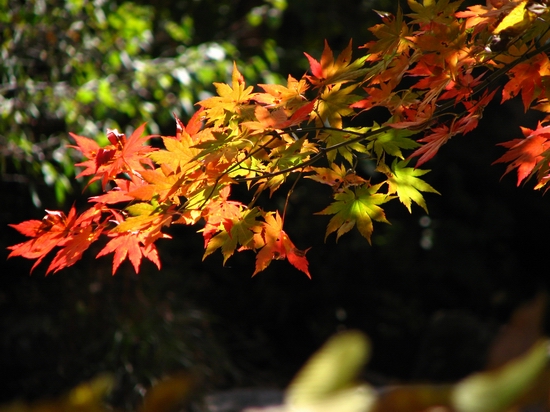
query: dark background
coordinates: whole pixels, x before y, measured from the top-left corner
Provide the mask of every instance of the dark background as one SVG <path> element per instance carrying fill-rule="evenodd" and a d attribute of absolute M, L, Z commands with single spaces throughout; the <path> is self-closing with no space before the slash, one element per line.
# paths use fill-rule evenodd
<path fill-rule="evenodd" d="M 350 327 L 365 331 L 373 341 L 373 355 L 364 376 L 376 383 L 422 381 L 451 382 L 483 367 L 491 340 L 515 309 L 549 287 L 547 268 L 548 196 L 533 190 L 530 184 L 517 188 L 512 174 L 500 180 L 506 166 L 490 164 L 504 152 L 495 144 L 520 136 L 519 124 L 534 129 L 538 118 L 524 112 L 520 102 L 512 101 L 500 106 L 496 97 L 475 132 L 452 139 L 426 167 L 434 170 L 425 177 L 442 195 L 426 194 L 430 218 L 416 205 L 411 215 L 396 200 L 385 209 L 391 225 L 375 224 L 372 247 L 354 230 L 335 243 L 334 235 L 323 242 L 328 217 L 312 215 L 326 206 L 330 193 L 309 180 L 298 186 L 291 198 L 284 226 L 298 248 L 313 247 L 308 253 L 311 281 L 284 261 L 274 261 L 267 270 L 252 278 L 254 254 L 238 253 L 223 267 L 220 253 L 203 260 L 202 238 L 195 228 L 171 228 L 173 240 L 159 242 L 162 271 L 145 262 L 137 276 L 126 261 L 113 278 L 110 258 L 95 260 L 93 250 L 73 267 L 44 278 L 45 264 L 29 275 L 32 263 L 18 258 L 7 260 L 7 246 L 24 240 L 7 224 L 44 216 L 43 208 L 68 210 L 74 199 L 83 206 L 87 195 L 78 195 L 83 188 L 70 176 L 73 191 L 62 204 L 40 172 L 40 158 L 20 159 L 6 130 L 19 127 L 35 143 L 75 130 L 66 118 L 56 118 L 50 107 L 25 129 L 14 117 L 3 117 L 4 147 L 0 185 L 1 264 L 0 287 L 0 402 L 54 396 L 103 371 L 114 373 L 117 383 L 113 404 L 131 408 L 156 379 L 182 369 L 195 374 L 200 392 L 251 386 L 283 388 L 307 357 L 335 332 Z M 246 63 L 265 52 L 266 39 L 275 43 L 279 60 L 266 66 L 265 71 L 300 77 L 308 68 L 303 52 L 319 57 L 326 37 L 335 51 L 343 49 L 351 37 L 357 47 L 370 39 L 367 28 L 378 21 L 372 9 L 393 10 L 393 2 L 341 0 L 337 2 L 295 0 L 271 23 L 266 19 L 255 27 L 244 18 L 253 8 L 271 4 L 257 1 L 210 1 L 176 2 L 160 0 L 152 6 L 153 39 L 147 58 L 176 56 L 177 42 L 167 36 L 161 25 L 188 15 L 194 18 L 194 33 L 187 46 L 226 40 L 237 48 L 239 61 Z M 3 83 L 7 84 L 8 65 L 21 64 L 20 76 L 39 76 L 53 82 L 55 56 L 41 63 L 19 44 L 8 50 L 17 58 L 3 62 Z M 158 108 L 155 120 L 161 130 L 172 133 L 171 110 L 152 95 L 151 100 Z M 99 116 L 113 116 L 121 127 L 138 125 L 127 114 L 114 111 Z M 28 44 L 40 44 L 40 32 L 20 30 Z M 34 10 L 26 10 L 36 28 L 43 16 Z M 15 35 L 8 22 L 3 21 L 3 34 Z M 55 30 L 52 20 L 44 19 L 43 30 Z M 33 206 L 32 193 L 40 195 L 41 208 Z M 94 108 L 83 114 L 94 120 Z M 5 99 L 15 92 L 2 88 Z M 107 11 L 119 3 L 107 1 Z M 23 4 L 9 1 L 12 9 Z M 60 1 L 50 7 L 64 7 Z M 285 197 L 273 199 L 278 205 Z"/>

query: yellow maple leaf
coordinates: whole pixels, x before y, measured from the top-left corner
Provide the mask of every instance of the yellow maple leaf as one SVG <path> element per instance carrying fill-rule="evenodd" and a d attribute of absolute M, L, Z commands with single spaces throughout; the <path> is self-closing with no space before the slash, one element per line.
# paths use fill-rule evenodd
<path fill-rule="evenodd" d="M 536 14 L 530 11 L 527 7 L 528 0 L 523 0 L 514 7 L 502 20 L 493 31 L 494 35 L 501 33 L 506 30 L 507 32 L 511 32 L 510 34 L 518 33 L 527 27 L 536 18 Z"/>
<path fill-rule="evenodd" d="M 240 115 L 243 109 L 256 94 L 252 92 L 253 86 L 246 87 L 244 78 L 238 69 L 236 63 L 234 63 L 231 86 L 225 83 L 214 82 L 218 95 L 199 102 L 198 104 L 205 109 L 204 113 L 208 122 L 213 122 L 217 124 L 225 118 L 226 112 L 232 113 Z"/>

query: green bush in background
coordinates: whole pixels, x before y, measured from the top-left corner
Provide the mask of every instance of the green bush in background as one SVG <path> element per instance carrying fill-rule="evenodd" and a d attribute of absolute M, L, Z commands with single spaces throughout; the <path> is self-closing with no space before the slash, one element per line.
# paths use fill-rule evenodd
<path fill-rule="evenodd" d="M 170 15 L 170 8 L 133 2 L 76 0 L 34 1 L 1 0 L 0 7 L 4 12 L 0 14 L 0 148 L 0 173 L 4 181 L 15 181 L 28 185 L 34 204 L 41 206 L 40 186 L 44 183 L 53 189 L 58 203 L 63 203 L 67 193 L 74 189 L 71 179 L 74 174 L 75 152 L 68 149 L 68 131 L 105 140 L 106 128 L 123 130 L 147 122 L 150 133 L 171 132 L 173 112 L 184 119 L 195 111 L 194 103 L 206 97 L 212 90 L 212 82 L 228 78 L 234 59 L 247 68 L 245 75 L 254 81 L 273 82 L 278 78 L 271 70 L 278 65 L 274 40 L 264 40 L 256 49 L 257 55 L 242 58 L 234 43 L 224 40 L 195 42 L 195 18 L 183 10 Z M 245 17 L 251 27 L 265 25 L 276 27 L 287 4 L 283 0 L 269 2 L 251 9 Z M 204 15 L 213 12 L 213 6 L 199 0 Z"/>

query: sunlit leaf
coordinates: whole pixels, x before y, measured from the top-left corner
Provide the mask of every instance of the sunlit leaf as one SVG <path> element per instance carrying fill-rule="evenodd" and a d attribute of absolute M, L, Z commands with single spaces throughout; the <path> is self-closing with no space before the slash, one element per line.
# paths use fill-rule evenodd
<path fill-rule="evenodd" d="M 319 349 L 300 370 L 287 389 L 285 396 L 285 403 L 293 407 L 299 408 L 329 400 L 332 396 L 336 395 L 341 391 L 349 396 L 353 392 L 352 388 L 357 384 L 356 379 L 358 374 L 365 364 L 370 355 L 370 344 L 367 338 L 359 331 L 348 331 L 334 336 Z M 367 402 L 372 395 L 367 388 L 357 390 L 362 393 L 359 398 Z M 340 410 L 359 410 L 346 408 Z"/>
<path fill-rule="evenodd" d="M 465 379 L 457 385 L 452 395 L 454 408 L 460 412 L 497 412 L 507 410 L 523 395 L 549 365 L 549 359 L 550 340 L 541 340 L 527 353 L 523 356 L 506 364 L 497 370 L 476 374 Z"/>

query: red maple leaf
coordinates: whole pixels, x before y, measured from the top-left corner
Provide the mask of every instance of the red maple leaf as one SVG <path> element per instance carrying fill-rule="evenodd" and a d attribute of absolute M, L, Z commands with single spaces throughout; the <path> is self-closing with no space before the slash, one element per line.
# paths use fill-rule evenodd
<path fill-rule="evenodd" d="M 352 44 L 351 39 L 348 45 L 335 60 L 331 49 L 325 39 L 325 46 L 320 61 L 318 61 L 307 53 L 304 53 L 310 64 L 310 68 L 313 76 L 306 76 L 310 83 L 316 87 L 320 87 L 330 84 L 338 83 L 343 83 L 353 79 L 363 74 L 362 65 L 364 59 L 358 59 L 352 62 Z"/>
<path fill-rule="evenodd" d="M 136 273 L 139 273 L 142 257 L 146 257 L 156 265 L 160 269 L 161 266 L 156 247 L 152 242 L 146 244 L 139 233 L 127 232 L 122 233 L 117 233 L 98 254 L 96 259 L 109 253 L 114 252 L 112 272 L 113 276 L 122 262 L 127 258 L 129 259 L 133 266 Z"/>
<path fill-rule="evenodd" d="M 282 229 L 283 221 L 278 212 L 275 215 L 267 214 L 263 226 L 261 235 L 265 243 L 261 250 L 257 253 L 255 270 L 253 276 L 266 268 L 270 264 L 272 260 L 276 260 L 287 259 L 291 264 L 311 278 L 308 268 L 308 262 L 305 255 L 309 249 L 304 251 L 298 250 L 291 241 L 286 232 Z"/>
<path fill-rule="evenodd" d="M 509 73 L 509 80 L 503 89 L 502 96 L 502 102 L 521 94 L 522 100 L 526 112 L 530 107 L 532 102 L 537 98 L 544 95 L 544 91 L 547 87 L 546 85 L 548 77 L 550 74 L 550 61 L 548 57 L 545 53 L 540 53 L 527 62 L 521 63 L 512 68 Z"/>
<path fill-rule="evenodd" d="M 74 234 L 60 242 L 56 245 L 63 247 L 58 252 L 50 264 L 46 272 L 46 275 L 53 271 L 55 273 L 64 268 L 72 265 L 78 261 L 82 256 L 83 252 L 89 248 L 90 244 L 96 241 L 99 237 L 102 229 L 94 230 L 94 226 L 88 225 L 82 228 L 78 233 Z"/>
<path fill-rule="evenodd" d="M 516 139 L 498 144 L 509 149 L 507 152 L 493 163 L 509 163 L 503 176 L 517 168 L 517 186 L 530 175 L 537 164 L 544 158 L 543 154 L 550 148 L 550 126 L 543 127 L 539 122 L 536 130 L 532 130 L 527 128 L 521 128 L 525 138 L 523 139 Z"/>
<path fill-rule="evenodd" d="M 152 168 L 153 166 L 151 161 L 146 156 L 148 153 L 157 150 L 144 144 L 151 136 L 142 136 L 145 128 L 145 124 L 140 125 L 127 140 L 124 134 L 117 148 L 118 152 L 115 156 L 109 169 L 112 176 L 116 176 L 118 173 L 125 172 L 129 172 L 143 170 L 143 165 L 146 164 Z"/>
<path fill-rule="evenodd" d="M 72 207 L 68 216 L 59 211 L 50 211 L 46 210 L 47 215 L 41 220 L 31 220 L 16 224 L 9 225 L 24 235 L 33 239 L 8 247 L 12 252 L 7 257 L 20 256 L 29 259 L 38 259 L 31 269 L 31 273 L 37 265 L 39 265 L 45 256 L 57 246 L 60 246 L 70 234 L 75 222 L 76 210 Z"/>
<path fill-rule="evenodd" d="M 76 149 L 80 151 L 87 160 L 74 165 L 80 167 L 86 167 L 75 177 L 78 178 L 84 176 L 93 175 L 96 173 L 99 166 L 96 161 L 99 151 L 102 150 L 98 143 L 92 139 L 82 136 L 77 135 L 73 133 L 69 133 L 72 138 L 77 142 L 77 146 L 71 145 L 68 146 Z"/>
<path fill-rule="evenodd" d="M 447 125 L 442 125 L 432 129 L 430 134 L 429 132 L 424 138 L 418 140 L 418 142 L 426 143 L 409 156 L 409 158 L 420 156 L 416 164 L 416 167 L 420 167 L 424 163 L 433 158 L 441 146 L 445 144 L 452 136 L 452 133 Z"/>
<path fill-rule="evenodd" d="M 243 122 L 242 125 L 250 129 L 252 134 L 266 131 L 264 130 L 285 129 L 294 126 L 296 126 L 310 118 L 311 113 L 315 107 L 316 99 L 298 108 L 288 119 L 286 112 L 283 108 L 279 108 L 272 111 L 269 111 L 266 107 L 258 105 L 255 109 L 255 114 L 257 121 Z"/>
<path fill-rule="evenodd" d="M 205 221 L 205 226 L 202 230 L 203 234 L 205 248 L 206 248 L 212 237 L 218 232 L 223 229 L 229 234 L 231 233 L 231 229 L 234 221 L 240 218 L 243 207 L 243 203 L 236 201 L 232 201 L 228 199 L 230 192 L 230 186 L 227 186 L 220 190 L 220 198 L 211 202 L 205 210 L 203 214 Z"/>
<path fill-rule="evenodd" d="M 188 137 L 192 137 L 198 133 L 202 127 L 203 123 L 202 118 L 204 114 L 204 108 L 202 107 L 197 111 L 196 111 L 188 122 L 186 127 L 181 120 L 174 114 L 176 122 L 177 130 L 176 138 L 179 140 L 184 136 Z"/>
<path fill-rule="evenodd" d="M 114 204 L 122 202 L 127 202 L 131 201 L 135 199 L 135 197 L 129 195 L 128 193 L 135 190 L 139 187 L 145 183 L 137 179 L 132 180 L 124 179 L 114 179 L 114 184 L 117 185 L 107 192 L 107 193 L 89 198 L 89 202 L 96 203 L 110 204 Z"/>
<path fill-rule="evenodd" d="M 143 143 L 153 136 L 142 136 L 145 128 L 145 124 L 143 124 L 135 130 L 129 138 L 116 130 L 109 130 L 107 136 L 112 145 L 102 148 L 93 140 L 88 138 L 69 133 L 75 140 L 78 146 L 69 146 L 81 151 L 88 160 L 75 165 L 86 167 L 78 176 L 94 175 L 90 182 L 101 180 L 104 188 L 108 181 L 115 178 L 119 173 L 127 173 L 132 176 L 137 172 L 144 170 L 144 165 L 153 167 L 151 160 L 146 155 L 156 149 Z"/>

